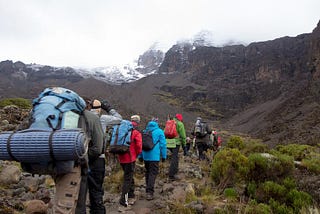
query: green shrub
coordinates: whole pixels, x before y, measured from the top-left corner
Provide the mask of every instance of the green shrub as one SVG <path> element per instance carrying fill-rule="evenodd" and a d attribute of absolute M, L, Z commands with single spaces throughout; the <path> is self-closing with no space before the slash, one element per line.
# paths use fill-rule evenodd
<path fill-rule="evenodd" d="M 256 194 L 257 184 L 254 182 L 249 182 L 247 186 L 247 193 L 250 198 L 255 198 Z"/>
<path fill-rule="evenodd" d="M 288 204 L 290 204 L 295 212 L 296 213 L 300 213 L 300 210 L 309 206 L 312 204 L 312 197 L 308 194 L 302 191 L 298 191 L 297 189 L 293 189 L 287 194 L 287 198 Z"/>
<path fill-rule="evenodd" d="M 272 178 L 272 180 L 281 180 L 287 177 L 292 175 L 295 168 L 294 167 L 294 161 L 293 157 L 285 154 L 283 154 L 275 150 L 271 150 L 270 153 L 271 154 L 275 156 L 272 158 L 271 159 L 272 165 L 271 163 L 272 168 L 269 173 Z"/>
<path fill-rule="evenodd" d="M 231 148 L 235 148 L 240 150 L 244 148 L 244 143 L 243 139 L 239 136 L 231 136 L 227 143 L 226 147 Z"/>
<path fill-rule="evenodd" d="M 249 170 L 248 177 L 249 181 L 263 181 L 268 178 L 269 171 L 271 162 L 268 158 L 263 156 L 260 154 L 251 154 L 250 156 L 249 154 L 248 161 Z"/>
<path fill-rule="evenodd" d="M 276 150 L 283 154 L 286 154 L 294 157 L 295 160 L 300 161 L 308 156 L 311 152 L 315 152 L 315 150 L 316 148 L 309 145 L 294 144 L 291 144 L 287 145 L 278 145 L 276 148 Z"/>
<path fill-rule="evenodd" d="M 302 165 L 304 166 L 310 171 L 314 173 L 319 174 L 320 172 L 320 154 L 318 153 L 311 153 L 307 158 L 302 160 Z"/>
<path fill-rule="evenodd" d="M 292 214 L 294 213 L 292 208 L 287 206 L 286 204 L 282 203 L 282 204 L 279 202 L 271 198 L 269 201 L 269 204 L 273 212 L 273 213 L 280 214 Z"/>
<path fill-rule="evenodd" d="M 23 98 L 6 98 L 1 100 L 0 101 L 0 108 L 2 108 L 9 105 L 15 105 L 19 107 L 20 108 L 26 109 L 30 109 L 32 106 L 31 101 Z"/>
<path fill-rule="evenodd" d="M 289 190 L 297 188 L 296 187 L 296 181 L 292 178 L 289 177 L 285 178 L 282 182 L 282 183 L 286 188 L 287 189 Z"/>
<path fill-rule="evenodd" d="M 279 181 L 292 174 L 294 169 L 294 165 L 293 158 L 289 156 L 280 154 L 272 155 L 265 153 L 266 154 L 261 154 L 255 153 L 257 154 L 253 154 L 249 155 L 248 160 L 249 171 L 247 177 L 248 181 L 255 181 L 262 182 L 266 180 L 270 180 Z"/>
<path fill-rule="evenodd" d="M 244 148 L 241 151 L 243 154 L 248 155 L 252 153 L 263 153 L 267 151 L 268 150 L 267 145 L 266 145 L 262 143 L 257 140 L 250 140 L 249 142 L 245 142 L 244 144 Z"/>
<path fill-rule="evenodd" d="M 256 197 L 259 202 L 262 202 L 267 203 L 270 198 L 272 198 L 283 203 L 285 203 L 285 198 L 287 191 L 287 189 L 283 186 L 272 181 L 266 181 L 258 186 L 256 193 Z"/>
<path fill-rule="evenodd" d="M 237 199 L 238 194 L 237 193 L 235 189 L 233 188 L 226 188 L 224 191 L 224 196 L 231 201 L 236 201 Z"/>
<path fill-rule="evenodd" d="M 255 200 L 251 200 L 247 205 L 244 211 L 245 214 L 268 214 L 272 213 L 271 207 L 268 205 L 263 203 L 259 203 L 259 205 Z"/>
<path fill-rule="evenodd" d="M 248 171 L 248 159 L 243 154 L 242 155 L 238 149 L 234 149 L 226 148 L 216 154 L 213 160 L 212 164 L 211 177 L 217 184 L 221 184 L 225 185 L 229 184 L 233 184 L 238 181 L 243 180 L 243 178 L 245 178 Z"/>

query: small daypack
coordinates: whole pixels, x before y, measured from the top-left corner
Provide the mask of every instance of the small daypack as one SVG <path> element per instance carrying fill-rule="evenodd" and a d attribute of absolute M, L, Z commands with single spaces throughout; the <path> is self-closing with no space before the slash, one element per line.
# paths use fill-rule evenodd
<path fill-rule="evenodd" d="M 110 144 L 110 148 L 109 152 L 115 154 L 122 154 L 126 153 L 130 151 L 131 135 L 132 134 L 133 126 L 131 122 L 127 120 L 122 120 L 120 124 L 121 125 L 117 125 L 113 126 L 112 136 L 111 139 Z"/>
<path fill-rule="evenodd" d="M 175 138 L 179 135 L 178 134 L 176 126 L 176 121 L 174 120 L 167 120 L 166 125 L 165 123 L 165 128 L 164 133 L 166 138 L 170 139 Z"/>
<path fill-rule="evenodd" d="M 202 137 L 206 136 L 207 133 L 206 128 L 206 124 L 202 122 L 199 120 L 197 120 L 195 124 L 194 132 L 197 138 L 198 137 Z"/>
<path fill-rule="evenodd" d="M 158 142 L 156 143 L 153 142 L 152 132 L 150 131 L 146 131 L 142 133 L 142 150 L 147 151 L 149 151 L 153 149 Z"/>

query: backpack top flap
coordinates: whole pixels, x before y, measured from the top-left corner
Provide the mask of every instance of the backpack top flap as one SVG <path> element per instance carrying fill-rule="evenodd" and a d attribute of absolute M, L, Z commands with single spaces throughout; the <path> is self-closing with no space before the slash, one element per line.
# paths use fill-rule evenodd
<path fill-rule="evenodd" d="M 33 109 L 32 113 L 33 121 L 30 128 L 50 128 L 55 130 L 61 128 L 61 123 L 65 112 L 71 111 L 79 114 L 84 111 L 86 105 L 84 100 L 80 96 L 74 92 L 68 89 L 57 87 L 53 88 L 48 88 L 43 91 L 39 96 L 39 97 L 33 100 Z"/>
<path fill-rule="evenodd" d="M 37 98 L 33 100 L 33 106 L 39 104 L 44 97 L 51 96 L 55 97 L 60 98 L 59 101 L 60 101 L 57 106 L 60 110 L 60 111 L 65 112 L 71 110 L 80 113 L 85 109 L 86 105 L 85 101 L 75 92 L 71 90 L 65 88 L 59 87 L 54 87 L 52 88 L 47 88 L 42 92 L 40 94 Z"/>

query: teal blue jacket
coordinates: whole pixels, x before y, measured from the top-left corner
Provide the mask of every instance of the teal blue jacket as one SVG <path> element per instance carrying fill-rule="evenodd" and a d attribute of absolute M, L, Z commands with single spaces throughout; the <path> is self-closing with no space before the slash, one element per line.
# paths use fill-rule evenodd
<path fill-rule="evenodd" d="M 152 133 L 153 142 L 156 144 L 152 150 L 148 151 L 142 151 L 142 154 L 138 157 L 142 157 L 144 161 L 160 161 L 160 158 L 166 159 L 167 158 L 167 154 L 166 141 L 164 133 L 162 129 L 160 129 L 158 123 L 154 121 L 150 121 L 147 125 L 146 130 L 143 131 L 151 131 Z"/>

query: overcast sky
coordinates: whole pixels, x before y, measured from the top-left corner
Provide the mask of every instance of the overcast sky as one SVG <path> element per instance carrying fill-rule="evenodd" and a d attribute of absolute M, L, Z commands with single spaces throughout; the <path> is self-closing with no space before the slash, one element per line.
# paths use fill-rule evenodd
<path fill-rule="evenodd" d="M 199 32 L 204 30 L 211 31 L 215 45 L 220 45 L 231 40 L 248 44 L 255 41 L 264 41 L 286 36 L 296 36 L 303 33 L 311 33 L 316 26 L 320 19 L 320 0 L 0 0 L 0 61 L 6 60 L 21 61 L 25 63 L 33 63 L 56 66 L 81 66 L 92 67 L 125 64 L 134 60 L 156 42 L 161 49 L 166 50 L 179 40 L 190 39 Z"/>

